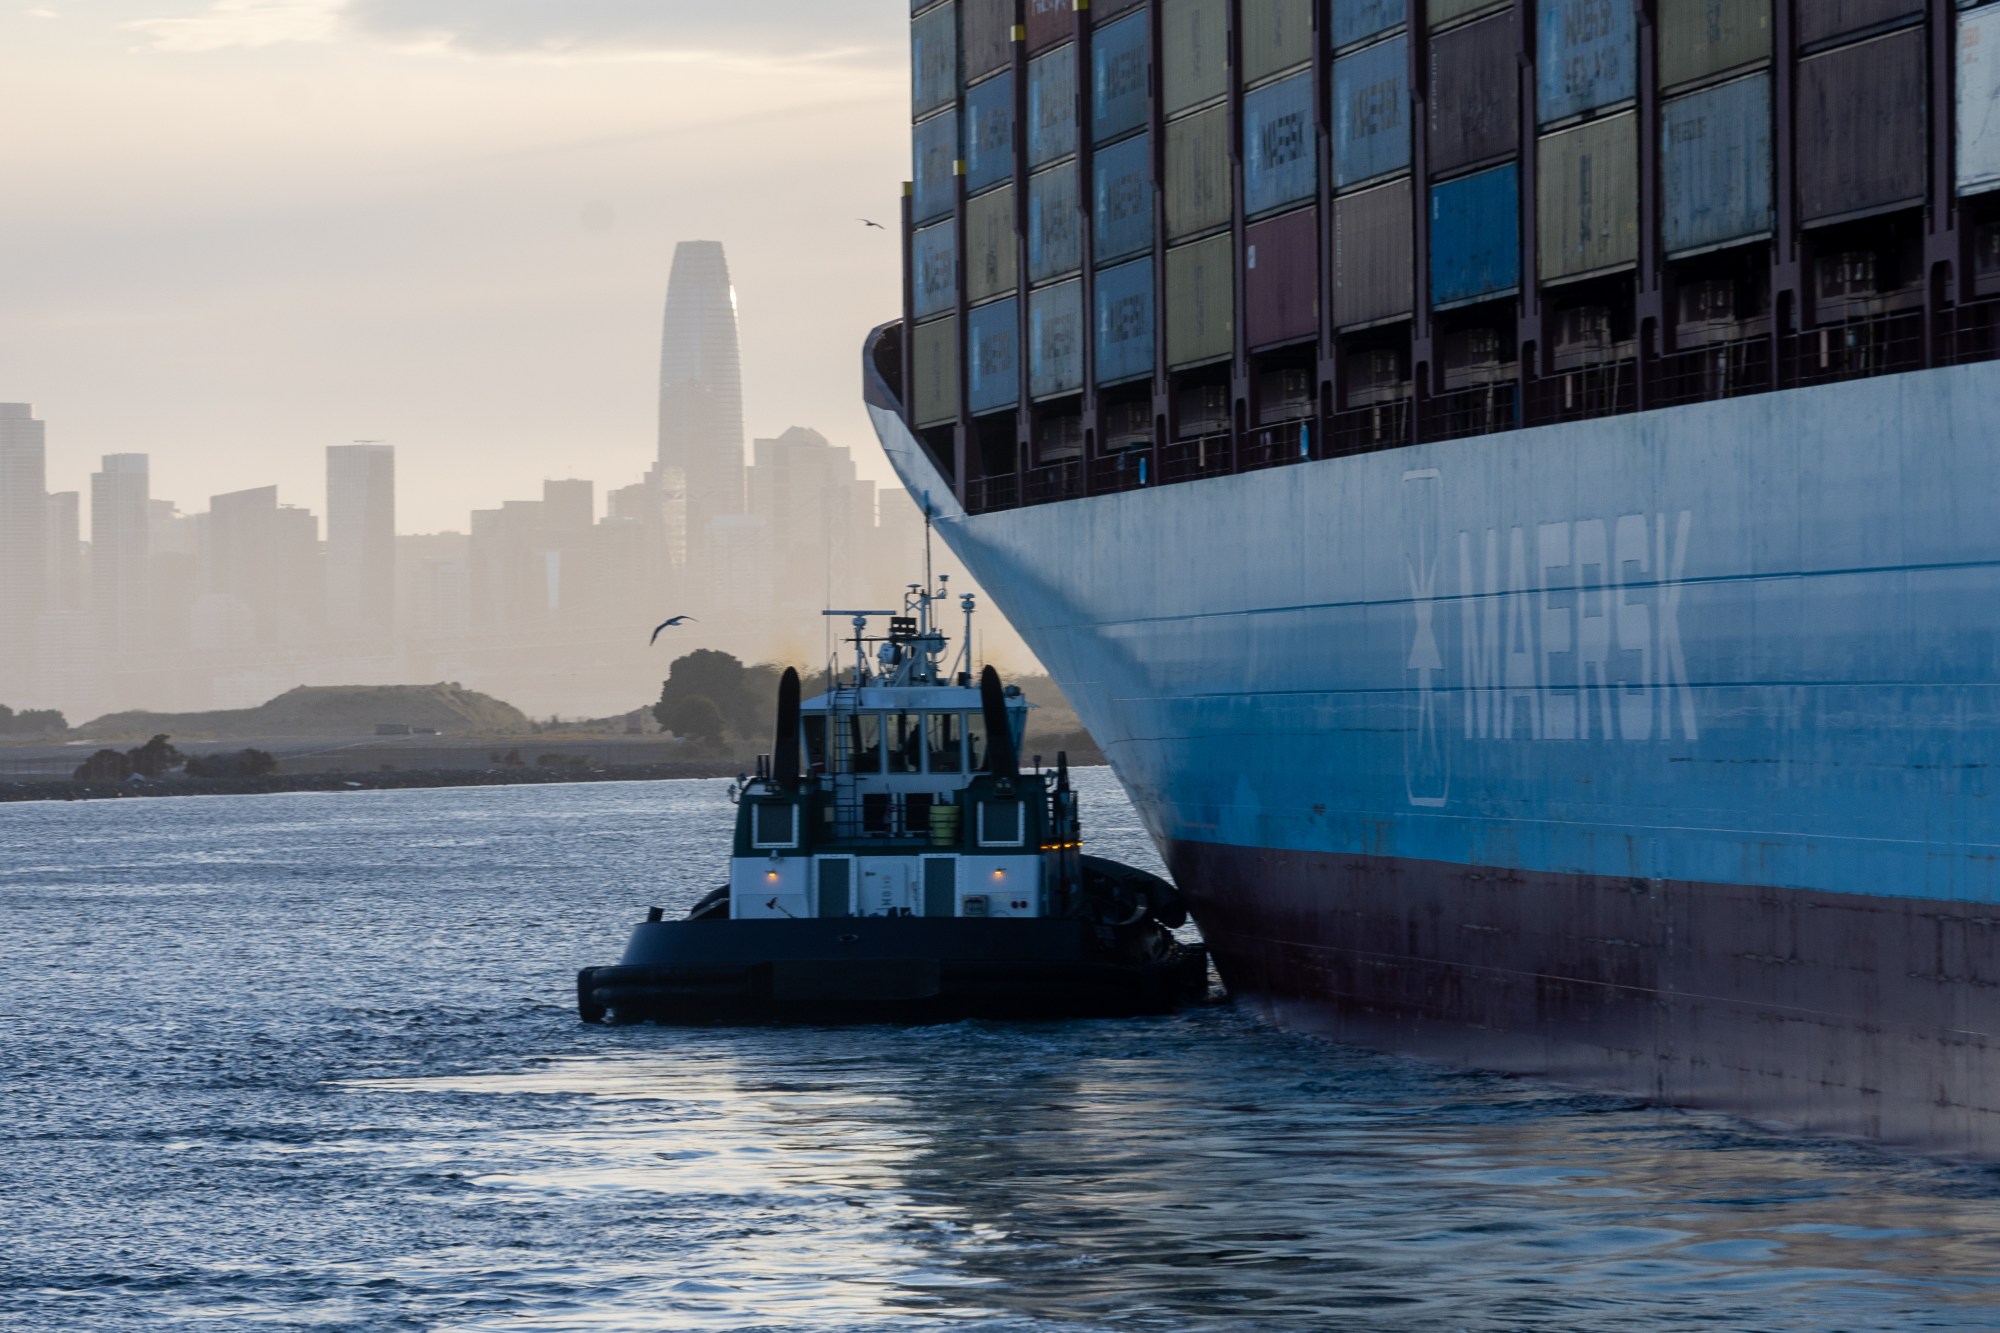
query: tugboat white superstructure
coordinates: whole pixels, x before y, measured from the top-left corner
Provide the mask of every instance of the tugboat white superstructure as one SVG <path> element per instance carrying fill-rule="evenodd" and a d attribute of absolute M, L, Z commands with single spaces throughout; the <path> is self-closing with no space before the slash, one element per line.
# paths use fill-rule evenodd
<path fill-rule="evenodd" d="M 1143 871 L 1083 854 L 1077 803 L 1063 755 L 1053 771 L 1023 771 L 1018 758 L 1030 702 L 987 667 L 975 687 L 970 668 L 972 596 L 961 598 L 967 632 L 955 662 L 934 614 L 950 599 L 942 579 L 936 588 L 912 586 L 903 611 L 833 611 L 853 624 L 852 667 L 829 673 L 829 692 L 803 703 L 798 673 L 789 670 L 780 685 L 776 744 L 738 789 L 738 817 L 729 881 L 676 922 L 656 908 L 635 929 L 621 963 L 578 974 L 579 1013 L 588 1021 L 671 1021 L 739 1017 L 858 1017 L 919 1020 L 960 1016 L 1064 1016 L 1165 1011 L 1205 993 L 1206 953 L 1173 938 L 1186 916 L 1172 885 Z M 870 621 L 884 618 L 887 633 L 870 634 Z"/>

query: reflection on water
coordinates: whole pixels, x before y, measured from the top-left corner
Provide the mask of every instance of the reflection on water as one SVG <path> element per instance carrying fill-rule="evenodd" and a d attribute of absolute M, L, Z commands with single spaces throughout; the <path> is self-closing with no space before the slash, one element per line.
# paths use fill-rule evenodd
<path fill-rule="evenodd" d="M 1339 1048 L 1258 1028 L 1225 1008 L 1160 1019 L 1044 1026 L 679 1031 L 581 1028 L 567 1011 L 571 969 L 610 959 L 643 904 L 685 905 L 713 882 L 726 831 L 718 783 L 40 806 L 0 813 L 0 1131 L 0 1326 L 8 1329 L 905 1330 L 1990 1329 L 2000 1324 L 2000 1177 Z M 1098 850 L 1140 860 L 1137 825 L 1097 772 L 1084 773 Z"/>

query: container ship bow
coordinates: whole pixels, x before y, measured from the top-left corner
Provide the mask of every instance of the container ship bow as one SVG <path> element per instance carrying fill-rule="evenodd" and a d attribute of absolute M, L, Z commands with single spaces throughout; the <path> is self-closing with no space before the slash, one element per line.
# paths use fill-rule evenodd
<path fill-rule="evenodd" d="M 905 483 L 1069 694 L 1150 823 L 1236 995 L 1279 1021 L 1381 1048 L 1981 1159 L 2000 1155 L 2000 570 L 2000 7 L 1938 0 L 941 0 L 912 10 L 914 180 L 906 192 L 904 314 L 870 337 L 863 371 L 872 418 Z"/>

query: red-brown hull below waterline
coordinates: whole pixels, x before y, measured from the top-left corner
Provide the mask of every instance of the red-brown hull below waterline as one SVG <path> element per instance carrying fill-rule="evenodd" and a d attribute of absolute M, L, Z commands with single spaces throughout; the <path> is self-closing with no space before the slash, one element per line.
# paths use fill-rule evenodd
<path fill-rule="evenodd" d="M 1357 1045 L 1748 1118 L 1809 1133 L 1863 1138 L 1943 1155 L 2000 1161 L 2000 909 L 1986 905 L 1730 885 L 1540 873 L 1500 868 L 1179 842 L 1167 856 L 1232 995 L 1277 1023 Z"/>

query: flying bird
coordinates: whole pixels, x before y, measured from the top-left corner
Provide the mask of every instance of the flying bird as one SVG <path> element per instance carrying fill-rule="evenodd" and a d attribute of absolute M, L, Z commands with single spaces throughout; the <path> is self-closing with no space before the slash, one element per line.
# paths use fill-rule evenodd
<path fill-rule="evenodd" d="M 858 218 L 857 220 L 861 222 L 867 227 L 886 230 L 884 225 L 866 218 Z"/>
<path fill-rule="evenodd" d="M 649 641 L 649 646 L 657 642 L 659 635 L 667 628 L 676 627 L 689 622 L 699 623 L 694 617 L 687 615 L 677 615 L 663 622 L 655 628 Z"/>

